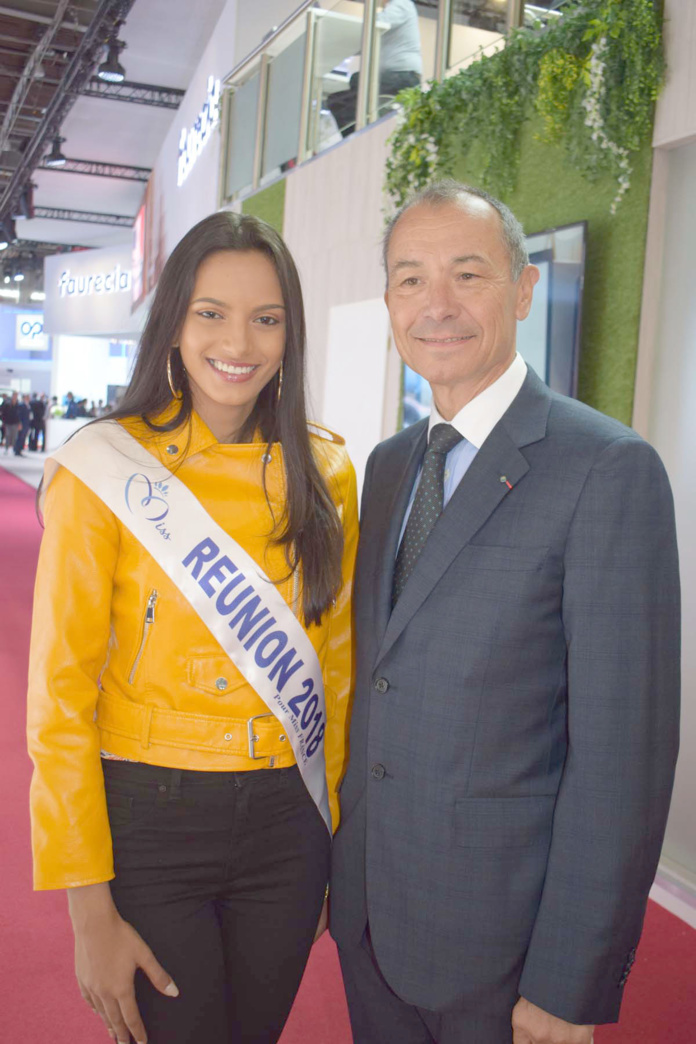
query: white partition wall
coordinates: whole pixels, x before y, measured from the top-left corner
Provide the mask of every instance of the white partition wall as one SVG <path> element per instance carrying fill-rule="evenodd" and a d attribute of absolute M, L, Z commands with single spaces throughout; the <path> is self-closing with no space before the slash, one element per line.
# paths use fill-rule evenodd
<path fill-rule="evenodd" d="M 665 0 L 665 34 L 668 81 L 658 101 L 653 143 L 655 147 L 633 421 L 635 429 L 655 446 L 667 467 L 674 494 L 680 552 L 683 616 L 681 753 L 658 883 L 665 885 L 659 900 L 696 926 L 696 817 L 693 810 L 696 791 L 696 629 L 696 548 L 693 537 L 696 514 L 696 469 L 693 462 L 693 448 L 696 443 L 696 258 L 696 210 L 694 190 L 696 183 L 696 6 L 692 0 Z"/>
<path fill-rule="evenodd" d="M 665 153 L 663 159 L 667 166 L 663 237 L 662 274 L 657 313 L 653 363 L 645 434 L 661 455 L 670 477 L 674 493 L 680 553 L 683 611 L 683 696 L 681 752 L 664 853 L 671 866 L 696 887 L 696 817 L 694 813 L 696 785 L 696 645 L 693 640 L 696 632 L 696 468 L 693 461 L 696 438 L 696 251 L 696 207 L 693 202 L 696 182 L 696 142 Z"/>
<path fill-rule="evenodd" d="M 323 413 L 326 423 L 345 438 L 348 451 L 356 470 L 360 493 L 365 464 L 372 449 L 382 438 L 385 393 L 387 386 L 387 362 L 389 335 L 389 317 L 383 298 L 334 307 L 330 310 L 326 362 L 326 377 L 323 400 Z"/>
<path fill-rule="evenodd" d="M 291 172 L 287 179 L 284 222 L 284 237 L 296 261 L 301 277 L 307 317 L 308 337 L 308 382 L 313 415 L 330 427 L 335 422 L 324 404 L 330 307 L 374 300 L 384 293 L 384 277 L 381 264 L 380 240 L 384 222 L 382 184 L 387 152 L 386 142 L 394 127 L 394 119 L 387 119 L 365 132 L 352 135 L 339 146 Z"/>

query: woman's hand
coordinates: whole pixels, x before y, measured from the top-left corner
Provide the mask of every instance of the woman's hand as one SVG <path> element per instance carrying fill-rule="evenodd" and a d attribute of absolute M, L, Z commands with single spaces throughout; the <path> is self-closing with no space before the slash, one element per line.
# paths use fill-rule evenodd
<path fill-rule="evenodd" d="M 316 943 L 326 930 L 328 926 L 328 897 L 324 899 L 324 900 L 319 920 L 313 942 Z"/>
<path fill-rule="evenodd" d="M 75 938 L 75 967 L 81 994 L 90 1007 L 102 1018 L 113 1040 L 128 1044 L 131 1034 L 137 1044 L 147 1044 L 147 1035 L 135 1000 L 134 977 L 137 968 L 142 969 L 157 990 L 170 997 L 178 996 L 179 991 L 171 978 L 159 964 L 150 949 L 132 926 L 121 918 L 114 904 L 108 883 L 68 889 L 68 900 Z"/>

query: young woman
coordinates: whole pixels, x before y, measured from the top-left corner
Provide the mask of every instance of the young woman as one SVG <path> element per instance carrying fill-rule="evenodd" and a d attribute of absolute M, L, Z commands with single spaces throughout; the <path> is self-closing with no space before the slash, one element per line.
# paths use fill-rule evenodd
<path fill-rule="evenodd" d="M 83 998 L 102 1018 L 113 1039 L 158 1044 L 223 1044 L 276 1042 L 291 1007 L 313 940 L 323 930 L 331 828 L 338 825 L 336 790 L 342 773 L 351 672 L 350 593 L 357 534 L 355 477 L 341 438 L 306 421 L 304 399 L 305 328 L 299 278 L 287 248 L 271 227 L 253 218 L 220 212 L 196 225 L 173 251 L 160 280 L 129 388 L 119 411 L 80 430 L 47 464 L 44 494 L 45 530 L 38 569 L 30 666 L 29 741 L 35 768 L 31 793 L 36 888 L 66 888 L 76 943 L 76 972 Z"/>

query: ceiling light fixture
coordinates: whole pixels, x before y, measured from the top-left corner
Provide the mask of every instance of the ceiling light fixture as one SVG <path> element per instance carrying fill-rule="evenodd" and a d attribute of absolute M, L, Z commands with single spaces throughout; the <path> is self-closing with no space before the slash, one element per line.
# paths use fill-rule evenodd
<path fill-rule="evenodd" d="M 26 184 L 16 201 L 12 214 L 12 219 L 30 219 L 34 217 L 33 194 L 33 185 L 31 182 Z"/>
<path fill-rule="evenodd" d="M 0 241 L 0 251 L 3 251 L 8 248 L 9 244 L 7 241 Z"/>
<path fill-rule="evenodd" d="M 119 61 L 119 57 L 120 51 L 126 47 L 125 43 L 113 37 L 107 44 L 107 53 L 105 61 L 100 65 L 97 71 L 98 78 L 105 82 L 114 83 L 120 83 L 124 81 L 126 75 L 125 70 Z"/>
<path fill-rule="evenodd" d="M 25 274 L 21 271 L 19 271 L 15 273 L 14 277 L 14 281 L 17 282 L 22 282 L 25 278 Z"/>
<path fill-rule="evenodd" d="M 65 138 L 56 135 L 53 140 L 52 148 L 45 161 L 46 166 L 53 168 L 59 168 L 65 165 L 67 161 L 65 156 L 62 152 L 61 145 L 65 142 Z"/>

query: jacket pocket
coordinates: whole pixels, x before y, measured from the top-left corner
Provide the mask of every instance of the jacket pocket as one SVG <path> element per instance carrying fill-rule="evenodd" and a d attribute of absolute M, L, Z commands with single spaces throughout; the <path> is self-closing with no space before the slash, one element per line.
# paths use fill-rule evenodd
<path fill-rule="evenodd" d="M 187 679 L 190 687 L 205 694 L 221 697 L 227 697 L 237 690 L 248 687 L 249 683 L 244 678 L 239 676 L 238 670 L 229 659 L 217 654 L 198 656 L 189 660 L 187 664 Z"/>
<path fill-rule="evenodd" d="M 128 675 L 128 684 L 133 685 L 151 630 L 155 622 L 155 608 L 158 597 L 158 591 L 153 589 L 150 593 L 147 601 L 142 626 L 140 643 Z"/>
<path fill-rule="evenodd" d="M 556 797 L 551 795 L 512 798 L 466 798 L 455 800 L 455 839 L 457 844 L 464 847 L 483 849 L 525 847 L 548 843 L 551 831 Z"/>
<path fill-rule="evenodd" d="M 155 800 L 156 794 L 153 788 L 140 786 L 136 787 L 121 783 L 115 784 L 107 780 L 105 784 L 107 812 L 112 832 L 116 829 L 140 822 L 149 816 L 155 808 Z"/>
<path fill-rule="evenodd" d="M 467 567 L 479 570 L 489 570 L 511 572 L 520 572 L 537 571 L 541 569 L 550 549 L 546 546 L 536 547 L 481 545 L 472 542 L 467 545 L 468 556 Z"/>

